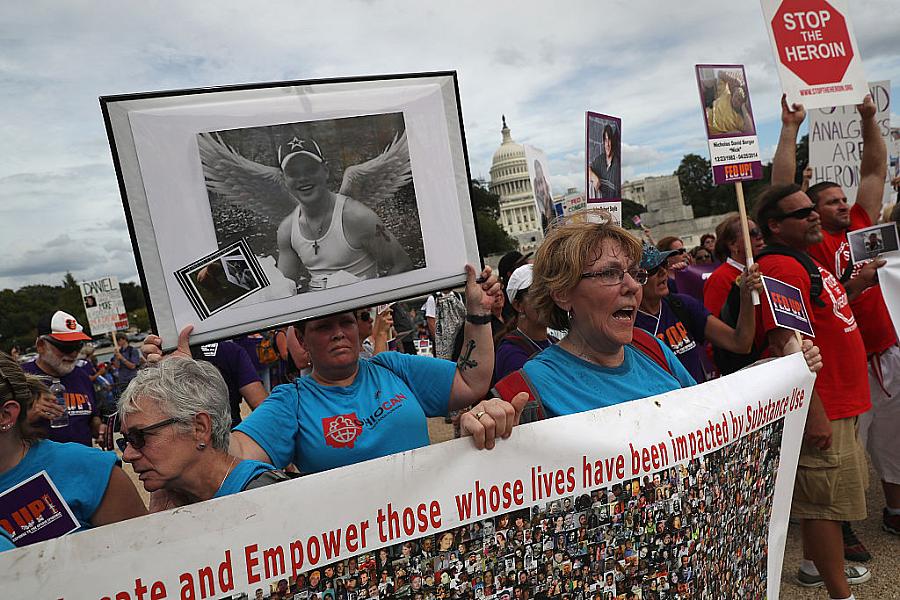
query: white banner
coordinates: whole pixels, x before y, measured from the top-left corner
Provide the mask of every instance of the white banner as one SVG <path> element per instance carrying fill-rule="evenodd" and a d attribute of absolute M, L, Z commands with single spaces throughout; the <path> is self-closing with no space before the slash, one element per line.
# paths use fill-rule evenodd
<path fill-rule="evenodd" d="M 800 355 L 793 355 L 685 390 L 519 427 L 493 451 L 478 452 L 464 438 L 114 525 L 98 528 L 0 554 L 4 597 L 115 600 L 178 598 L 334 597 L 368 588 L 369 594 L 427 596 L 505 597 L 518 585 L 545 595 L 563 585 L 616 596 L 638 589 L 645 599 L 649 590 L 689 591 L 692 597 L 778 597 L 785 539 L 799 447 L 814 379 Z"/>
<path fill-rule="evenodd" d="M 881 255 L 880 258 L 886 259 L 886 264 L 882 267 L 878 269 L 878 281 L 893 324 L 898 336 L 900 336 L 900 252 L 890 252 Z"/>
<path fill-rule="evenodd" d="M 862 149 L 862 132 L 860 116 L 855 106 L 840 106 L 809 110 L 809 165 L 813 168 L 812 185 L 821 181 L 831 181 L 841 185 L 850 203 L 854 204 L 859 184 L 859 167 Z M 877 108 L 876 121 L 889 153 L 892 145 L 890 134 L 891 90 L 889 81 L 869 82 L 869 89 Z M 889 170 L 886 180 L 883 203 L 891 202 L 892 190 L 890 183 L 891 175 Z"/>
<path fill-rule="evenodd" d="M 781 83 L 789 104 L 802 103 L 807 109 L 860 103 L 866 93 L 866 80 L 861 57 L 855 38 L 846 0 L 808 0 L 801 3 L 794 0 L 761 0 L 762 10 L 769 34 Z"/>
<path fill-rule="evenodd" d="M 79 285 L 92 337 L 107 333 L 128 328 L 128 317 L 117 278 L 113 276 L 109 276 L 94 280 L 81 282 Z"/>

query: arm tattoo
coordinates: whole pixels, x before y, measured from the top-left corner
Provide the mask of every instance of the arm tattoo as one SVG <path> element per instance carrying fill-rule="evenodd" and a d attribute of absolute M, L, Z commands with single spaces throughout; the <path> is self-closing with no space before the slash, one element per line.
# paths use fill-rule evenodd
<path fill-rule="evenodd" d="M 476 345 L 475 340 L 469 340 L 465 352 L 461 354 L 461 355 L 457 362 L 458 370 L 463 371 L 469 368 L 473 368 L 478 366 L 478 362 L 474 360 L 471 360 L 471 355 Z"/>

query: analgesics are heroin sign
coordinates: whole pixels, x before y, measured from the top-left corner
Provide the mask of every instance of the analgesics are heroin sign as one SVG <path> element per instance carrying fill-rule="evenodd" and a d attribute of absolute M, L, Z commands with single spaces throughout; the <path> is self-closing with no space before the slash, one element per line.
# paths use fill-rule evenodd
<path fill-rule="evenodd" d="M 793 355 L 685 390 L 602 409 L 521 426 L 492 451 L 475 452 L 469 440 L 457 440 L 53 540 L 0 554 L 4 597 L 119 600 L 177 598 L 418 598 L 550 596 L 573 590 L 610 597 L 652 598 L 690 592 L 691 597 L 777 597 L 797 456 L 814 379 L 800 355 Z"/>

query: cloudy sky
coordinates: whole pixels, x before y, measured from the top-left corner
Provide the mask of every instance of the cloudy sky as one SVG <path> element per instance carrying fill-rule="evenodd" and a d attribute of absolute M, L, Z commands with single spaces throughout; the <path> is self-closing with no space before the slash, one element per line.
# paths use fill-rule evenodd
<path fill-rule="evenodd" d="M 759 4 L 755 0 L 681 2 L 598 0 L 579 2 L 496 2 L 346 1 L 210 2 L 72 0 L 34 1 L 5 4 L 0 10 L 0 146 L 3 150 L 0 165 L 0 290 L 35 283 L 58 283 L 68 270 L 81 280 L 110 274 L 136 280 L 136 269 L 98 101 L 100 95 L 257 82 L 440 70 L 457 70 L 472 174 L 488 178 L 491 157 L 500 141 L 500 117 L 505 113 L 516 141 L 535 145 L 548 153 L 555 192 L 582 185 L 584 110 L 593 110 L 623 117 L 623 162 L 625 179 L 672 172 L 685 152 L 707 154 L 692 66 L 699 62 L 745 63 L 764 157 L 770 158 L 777 140 L 779 84 Z M 895 98 L 900 90 L 900 16 L 895 0 L 853 1 L 851 14 L 869 80 L 892 79 Z M 900 124 L 896 108 L 891 119 Z"/>

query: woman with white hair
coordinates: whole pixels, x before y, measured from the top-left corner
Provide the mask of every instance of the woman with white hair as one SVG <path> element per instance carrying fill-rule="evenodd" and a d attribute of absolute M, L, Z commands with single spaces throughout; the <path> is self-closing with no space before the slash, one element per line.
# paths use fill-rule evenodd
<path fill-rule="evenodd" d="M 151 512 L 240 492 L 262 475 L 275 469 L 270 465 L 256 460 L 244 460 L 228 454 L 230 438 L 231 416 L 227 387 L 219 371 L 209 363 L 181 357 L 174 357 L 153 367 L 142 369 L 124 392 L 118 403 L 119 415 L 123 437 L 117 441 L 125 461 L 130 462 L 147 492 L 167 491 L 165 505 L 156 507 L 151 500 Z"/>

